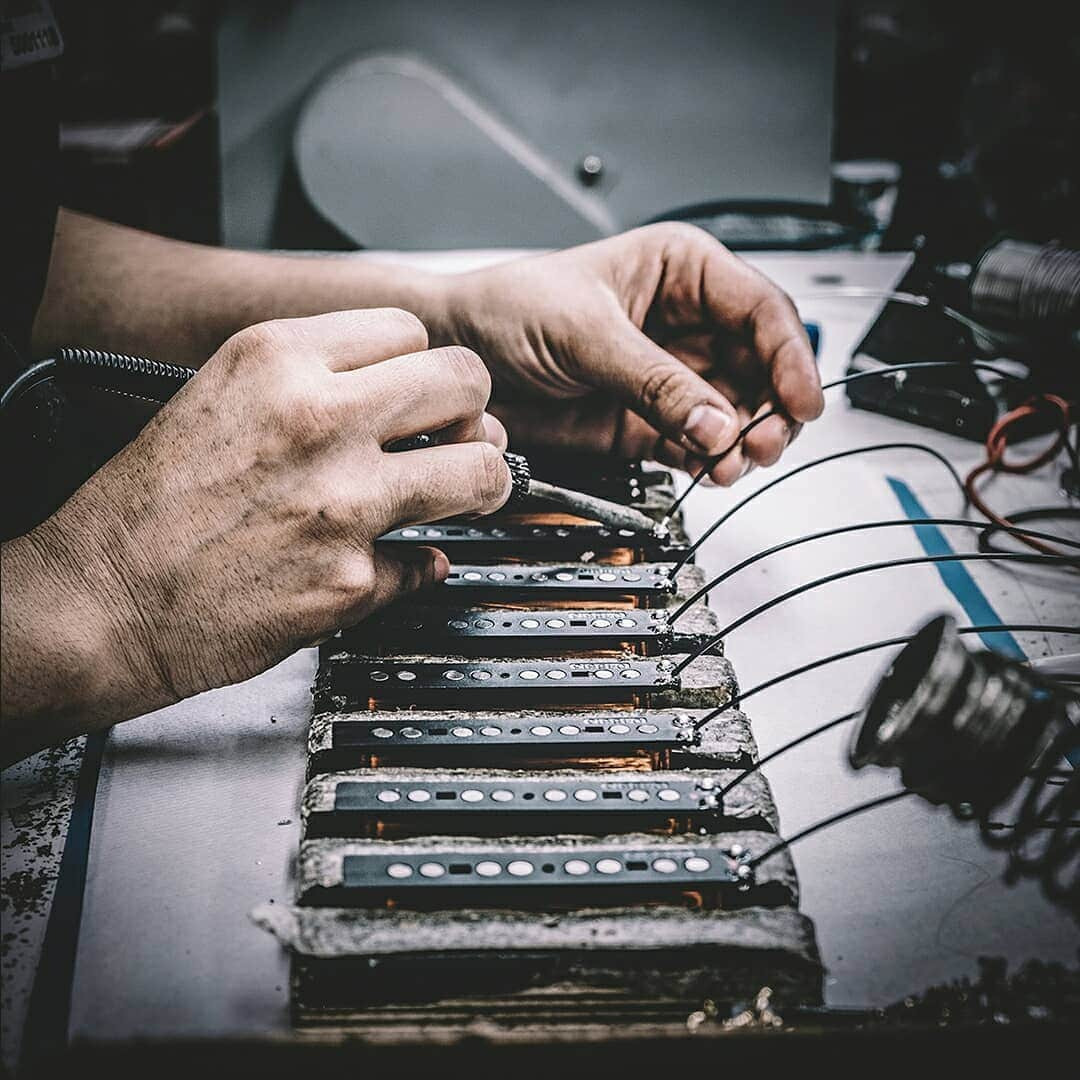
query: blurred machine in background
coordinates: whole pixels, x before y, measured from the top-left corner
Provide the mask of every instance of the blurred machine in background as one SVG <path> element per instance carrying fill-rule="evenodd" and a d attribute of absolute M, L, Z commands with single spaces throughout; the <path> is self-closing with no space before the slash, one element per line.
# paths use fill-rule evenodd
<path fill-rule="evenodd" d="M 272 4 L 245 0 L 110 0 L 91 7 L 60 0 L 55 5 L 68 48 L 60 70 L 66 205 L 181 238 L 255 248 L 355 250 L 558 246 L 581 242 L 652 220 L 676 218 L 698 223 L 736 250 L 913 249 L 919 254 L 900 287 L 935 309 L 931 314 L 891 302 L 857 351 L 854 363 L 1010 357 L 1031 367 L 1041 391 L 1073 394 L 1079 369 L 1077 251 L 1080 247 L 1080 101 L 1073 86 L 1080 53 L 1080 9 L 1035 1 L 1022 16 L 966 2 L 937 6 L 929 0 L 837 0 L 811 5 L 769 0 L 748 7 L 729 0 L 675 0 L 662 7 L 641 0 L 537 3 L 533 0 L 280 0 Z M 909 376 L 903 388 L 878 381 L 852 387 L 855 404 L 981 440 L 1010 401 L 994 401 L 974 371 L 958 394 L 952 376 L 932 372 Z"/>
<path fill-rule="evenodd" d="M 718 198 L 828 199 L 836 3 L 801 5 L 775 0 L 754 4 L 679 0 L 660 6 L 646 2 L 440 2 L 436 0 L 355 3 L 318 1 L 269 5 L 243 2 L 226 5 L 217 39 L 222 153 L 223 239 L 230 244 L 261 246 L 283 242 L 309 207 L 356 246 L 403 248 L 566 245 L 631 227 L 674 206 Z"/>
<path fill-rule="evenodd" d="M 105 0 L 93 5 L 54 0 L 67 47 L 60 71 L 67 204 L 186 239 L 306 249 L 465 244 L 560 244 L 674 213 L 709 225 L 736 248 L 876 247 L 908 251 L 925 237 L 938 263 L 969 261 L 1000 236 L 1080 248 L 1080 104 L 1073 85 L 1080 56 L 1080 8 L 1038 0 L 1019 11 L 962 0 L 835 0 L 815 5 L 679 0 L 669 5 L 461 0 L 307 0 Z M 785 203 L 762 221 L 762 203 Z"/>

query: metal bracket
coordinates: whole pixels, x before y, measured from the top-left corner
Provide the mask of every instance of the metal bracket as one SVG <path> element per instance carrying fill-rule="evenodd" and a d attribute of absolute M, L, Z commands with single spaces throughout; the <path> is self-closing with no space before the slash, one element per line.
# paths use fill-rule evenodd
<path fill-rule="evenodd" d="M 331 744 L 334 750 L 353 750 L 379 753 L 391 748 L 429 749 L 437 753 L 470 746 L 517 750 L 533 755 L 550 753 L 554 757 L 618 756 L 637 749 L 654 750 L 685 749 L 698 743 L 693 714 L 648 711 L 527 714 L 508 712 L 446 723 L 421 720 L 408 713 L 383 713 L 371 721 L 355 717 L 334 721 L 331 727 Z"/>
<path fill-rule="evenodd" d="M 480 550 L 519 553 L 524 557 L 543 555 L 575 559 L 585 553 L 632 547 L 644 559 L 674 558 L 685 550 L 685 545 L 662 540 L 651 534 L 623 529 L 612 529 L 602 525 L 508 524 L 461 523 L 451 521 L 433 525 L 408 527 L 391 531 L 379 537 L 379 543 L 396 546 L 435 545 L 452 557 L 459 555 L 466 558 Z"/>
<path fill-rule="evenodd" d="M 622 567 L 599 564 L 568 563 L 561 565 L 535 565 L 513 564 L 481 565 L 454 564 L 441 588 L 457 593 L 473 592 L 481 599 L 499 599 L 516 594 L 579 598 L 602 597 L 609 600 L 614 594 L 657 599 L 675 594 L 676 586 L 672 573 L 672 564 L 658 563 L 645 563 Z"/>
<path fill-rule="evenodd" d="M 744 852 L 706 848 L 651 846 L 624 848 L 586 844 L 546 844 L 538 851 L 496 843 L 486 846 L 473 843 L 467 852 L 411 850 L 405 845 L 395 845 L 396 850 L 343 856 L 342 886 L 345 891 L 392 894 L 421 889 L 497 889 L 533 887 L 569 889 L 598 888 L 621 890 L 628 887 L 677 888 L 712 886 L 741 886 L 753 877 Z"/>
<path fill-rule="evenodd" d="M 681 680 L 672 673 L 675 664 L 663 658 L 524 660 L 412 661 L 355 657 L 346 653 L 332 656 L 327 666 L 332 682 L 332 692 L 348 692 L 362 698 L 403 700 L 413 702 L 436 700 L 462 703 L 465 699 L 498 697 L 511 694 L 535 701 L 568 700 L 576 702 L 620 700 L 650 691 L 678 689 Z"/>
<path fill-rule="evenodd" d="M 494 778 L 478 775 L 433 780 L 422 771 L 409 778 L 322 778 L 318 783 L 334 783 L 334 811 L 374 814 L 476 814 L 497 815 L 526 813 L 548 816 L 555 814 L 635 813 L 668 814 L 707 812 L 715 815 L 720 806 L 715 778 L 665 773 L 658 777 L 609 778 L 602 774 L 573 777 L 513 773 Z"/>
<path fill-rule="evenodd" d="M 587 610 L 448 608 L 415 607 L 410 605 L 373 615 L 354 631 L 346 630 L 339 635 L 340 644 L 354 647 L 376 642 L 379 648 L 414 649 L 422 642 L 425 648 L 443 648 L 452 655 L 470 648 L 493 644 L 503 654 L 540 646 L 552 651 L 620 648 L 640 644 L 655 653 L 675 651 L 675 638 L 663 609 Z M 687 641 L 691 647 L 697 639 Z"/>

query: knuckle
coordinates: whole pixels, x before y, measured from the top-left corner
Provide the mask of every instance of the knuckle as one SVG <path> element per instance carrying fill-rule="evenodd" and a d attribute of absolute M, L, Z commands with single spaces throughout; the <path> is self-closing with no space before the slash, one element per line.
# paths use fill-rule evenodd
<path fill-rule="evenodd" d="M 270 320 L 243 328 L 232 336 L 226 344 L 242 359 L 254 359 L 263 357 L 268 353 L 276 353 L 286 347 L 289 342 L 290 332 L 287 328 L 284 320 Z"/>
<path fill-rule="evenodd" d="M 406 347 L 411 351 L 422 351 L 428 348 L 429 339 L 427 329 L 419 317 L 411 312 L 400 308 L 385 308 L 378 311 L 379 318 L 390 324 L 407 343 Z"/>
<path fill-rule="evenodd" d="M 656 238 L 665 246 L 669 245 L 714 248 L 723 246 L 716 238 L 700 227 L 687 222 L 679 221 L 658 222 L 646 228 L 655 232 Z"/>
<path fill-rule="evenodd" d="M 685 383 L 684 374 L 677 366 L 669 364 L 656 364 L 646 371 L 639 390 L 640 403 L 646 412 L 652 414 L 662 413 L 669 414 L 673 406 L 677 404 L 683 395 L 682 389 Z"/>
<path fill-rule="evenodd" d="M 326 614 L 331 625 L 339 625 L 350 620 L 352 614 L 367 603 L 377 588 L 375 569 L 369 559 L 354 557 L 340 559 L 327 590 Z"/>
<path fill-rule="evenodd" d="M 471 405 L 481 410 L 490 397 L 491 387 L 490 375 L 484 363 L 477 353 L 466 347 L 458 345 L 451 345 L 440 351 L 451 371 L 455 382 L 466 394 Z"/>
<path fill-rule="evenodd" d="M 349 559 L 341 569 L 339 579 L 344 592 L 354 601 L 368 597 L 376 588 L 376 576 L 374 567 L 370 559 L 353 557 Z"/>
<path fill-rule="evenodd" d="M 236 332 L 222 345 L 214 359 L 227 377 L 241 377 L 262 383 L 271 382 L 287 371 L 296 350 L 295 332 L 288 327 L 283 319 L 250 325 Z"/>
<path fill-rule="evenodd" d="M 498 508 L 506 499 L 510 485 L 510 477 L 508 468 L 499 450 L 490 443 L 480 442 L 468 445 L 472 463 L 471 476 L 473 487 L 474 502 L 477 509 L 484 512 Z"/>
<path fill-rule="evenodd" d="M 798 322 L 798 313 L 796 305 L 790 295 L 769 278 L 761 274 L 760 279 L 763 284 L 763 290 L 759 299 L 750 312 L 750 319 L 756 330 L 760 331 L 778 320 L 794 319 L 793 328 Z"/>
<path fill-rule="evenodd" d="M 275 381 L 270 409 L 270 419 L 275 428 L 291 445 L 302 448 L 314 446 L 328 437 L 335 425 L 330 404 L 323 392 L 313 384 L 310 378 L 286 378 Z"/>

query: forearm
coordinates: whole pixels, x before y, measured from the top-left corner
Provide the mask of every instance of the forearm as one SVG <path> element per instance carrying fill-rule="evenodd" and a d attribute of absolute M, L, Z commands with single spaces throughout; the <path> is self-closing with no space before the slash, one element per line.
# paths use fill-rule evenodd
<path fill-rule="evenodd" d="M 124 605 L 113 595 L 114 585 L 105 566 L 87 553 L 75 553 L 51 519 L 32 532 L 0 547 L 3 647 L 0 651 L 0 725 L 3 766 L 35 751 L 165 704 L 167 699 L 154 690 L 156 680 L 137 677 L 123 649 L 132 629 L 124 624 Z"/>
<path fill-rule="evenodd" d="M 171 240 L 64 210 L 59 215 L 47 285 L 34 327 L 34 350 L 39 356 L 60 345 L 82 345 L 138 354 L 198 367 L 234 332 L 263 320 L 356 308 L 401 307 L 428 322 L 437 322 L 443 282 L 442 276 L 339 256 L 284 255 L 220 249 Z"/>

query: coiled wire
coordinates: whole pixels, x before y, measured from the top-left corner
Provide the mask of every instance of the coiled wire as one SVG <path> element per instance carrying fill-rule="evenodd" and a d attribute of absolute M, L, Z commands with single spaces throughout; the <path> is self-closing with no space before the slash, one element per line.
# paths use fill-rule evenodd
<path fill-rule="evenodd" d="M 948 805 L 959 819 L 976 821 L 983 841 L 1008 855 L 1007 882 L 1026 877 L 1037 879 L 1048 898 L 1066 908 L 1080 922 L 1080 835 L 1073 817 L 1080 806 L 1080 777 L 1074 768 L 1060 774 L 1058 767 L 1063 758 L 1075 761 L 1080 749 L 1080 702 L 1063 684 L 1041 677 L 1019 662 L 992 652 L 971 653 L 961 644 L 952 618 L 943 615 L 927 624 L 898 656 L 870 699 L 864 720 L 848 755 L 855 768 L 870 764 L 899 768 L 904 785 L 932 803 Z M 994 810 L 1018 804 L 1015 821 L 1004 827 L 993 820 Z"/>
<path fill-rule="evenodd" d="M 195 373 L 195 369 L 138 356 L 90 348 L 62 347 L 53 356 L 31 366 L 10 384 L 0 397 L 0 409 L 6 408 L 38 386 L 52 379 L 64 379 L 162 403 L 169 400 Z"/>

